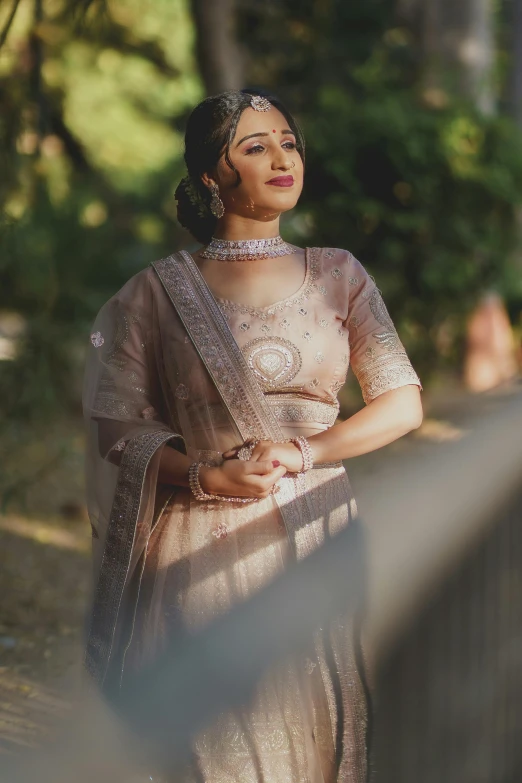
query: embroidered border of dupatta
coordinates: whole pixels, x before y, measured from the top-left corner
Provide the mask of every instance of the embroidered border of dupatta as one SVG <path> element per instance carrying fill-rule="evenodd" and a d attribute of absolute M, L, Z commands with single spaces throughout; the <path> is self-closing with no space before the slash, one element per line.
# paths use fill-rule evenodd
<path fill-rule="evenodd" d="M 247 363 L 216 300 L 189 252 L 181 251 L 151 264 L 155 270 L 239 431 L 243 439 L 258 438 L 276 441 L 284 441 L 284 434 L 258 382 Z M 281 480 L 279 492 L 274 496 L 278 504 L 294 554 L 298 560 L 307 556 L 321 544 L 312 526 L 306 523 L 313 522 L 314 516 L 306 495 L 306 475 L 298 475 L 294 478 Z M 313 255 L 311 262 L 315 264 L 321 248 L 307 248 L 306 252 Z"/>
<path fill-rule="evenodd" d="M 136 533 L 146 472 L 152 457 L 159 447 L 171 439 L 180 435 L 162 430 L 136 436 L 129 441 L 122 455 L 99 576 L 95 592 L 91 622 L 86 649 L 85 666 L 96 681 L 103 685 L 106 676 L 112 649 L 118 616 L 126 580 L 128 575 Z"/>

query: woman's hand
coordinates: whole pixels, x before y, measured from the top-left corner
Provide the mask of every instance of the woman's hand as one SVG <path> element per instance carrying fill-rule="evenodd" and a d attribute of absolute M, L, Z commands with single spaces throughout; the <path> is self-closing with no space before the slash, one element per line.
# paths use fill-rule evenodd
<path fill-rule="evenodd" d="M 246 464 L 250 462 L 270 462 L 277 461 L 286 468 L 287 472 L 296 473 L 300 472 L 303 466 L 303 458 L 300 450 L 294 443 L 276 443 L 266 440 L 262 440 L 257 443 L 252 452 L 250 459 Z M 227 460 L 233 459 L 241 446 L 223 453 L 223 457 Z M 245 445 L 249 445 L 247 440 Z"/>
<path fill-rule="evenodd" d="M 256 460 L 242 461 L 234 459 L 226 460 L 219 466 L 206 467 L 201 465 L 199 473 L 200 483 L 203 490 L 210 494 L 238 497 L 264 498 L 271 494 L 272 488 L 286 472 L 286 468 L 277 461 Z"/>

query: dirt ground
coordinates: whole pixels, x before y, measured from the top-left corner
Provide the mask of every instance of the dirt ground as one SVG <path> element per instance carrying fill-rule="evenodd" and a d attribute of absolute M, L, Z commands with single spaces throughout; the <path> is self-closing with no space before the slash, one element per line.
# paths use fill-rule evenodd
<path fill-rule="evenodd" d="M 80 687 L 83 631 L 90 587 L 90 527 L 77 496 L 80 483 L 77 478 L 68 485 L 73 487 L 74 497 L 60 500 L 61 513 L 48 514 L 43 518 L 13 512 L 0 516 L 0 753 L 12 754 L 41 742 L 57 719 L 67 715 L 70 695 Z M 456 440 L 464 436 L 473 423 L 501 404 L 506 390 L 473 398 L 457 395 L 450 400 L 440 395 L 424 401 L 427 415 L 422 429 L 385 449 L 352 461 L 347 467 L 356 496 L 358 479 L 374 475 L 376 480 L 394 455 L 415 448 L 421 456 L 442 441 Z M 55 476 L 48 481 L 63 485 L 63 478 Z"/>

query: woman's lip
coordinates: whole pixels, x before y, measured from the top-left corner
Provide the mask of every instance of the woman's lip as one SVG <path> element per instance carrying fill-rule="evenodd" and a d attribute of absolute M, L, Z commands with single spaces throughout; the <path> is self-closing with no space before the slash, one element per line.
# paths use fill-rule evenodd
<path fill-rule="evenodd" d="M 294 184 L 294 180 L 293 176 L 281 176 L 272 179 L 265 183 L 266 184 L 274 185 L 282 187 L 289 187 Z"/>

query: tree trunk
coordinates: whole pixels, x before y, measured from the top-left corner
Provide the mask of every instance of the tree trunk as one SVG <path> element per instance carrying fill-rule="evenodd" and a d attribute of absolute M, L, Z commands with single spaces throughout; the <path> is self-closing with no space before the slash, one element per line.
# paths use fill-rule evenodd
<path fill-rule="evenodd" d="M 495 103 L 492 81 L 492 71 L 494 63 L 494 37 L 493 0 L 425 0 L 421 3 L 417 0 L 398 0 L 398 12 L 405 20 L 418 21 L 418 32 L 424 65 L 424 85 L 427 90 L 436 89 L 459 95 L 474 102 L 477 107 L 486 114 L 494 113 Z"/>
<path fill-rule="evenodd" d="M 511 47 L 512 53 L 511 94 L 511 100 L 513 117 L 520 127 L 522 127 L 522 0 L 512 0 L 512 8 L 513 8 L 511 37 L 512 43 Z"/>
<path fill-rule="evenodd" d="M 244 72 L 242 56 L 235 35 L 235 19 L 236 5 L 235 0 L 192 0 L 192 11 L 196 29 L 196 47 L 199 66 L 206 90 L 209 95 L 215 94 L 230 89 L 239 89 L 244 86 L 243 77 Z"/>

